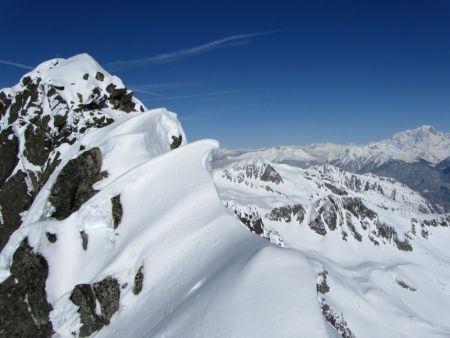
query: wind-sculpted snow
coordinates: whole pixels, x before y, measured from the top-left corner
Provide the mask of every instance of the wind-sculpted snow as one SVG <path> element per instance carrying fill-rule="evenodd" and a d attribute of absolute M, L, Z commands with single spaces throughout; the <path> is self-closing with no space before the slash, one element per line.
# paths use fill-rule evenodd
<path fill-rule="evenodd" d="M 449 337 L 450 325 L 444 314 L 450 305 L 450 267 L 447 243 L 450 239 L 450 214 L 437 214 L 428 201 L 414 191 L 390 178 L 382 178 L 371 174 L 361 175 L 353 174 L 330 165 L 316 166 L 304 170 L 283 164 L 266 163 L 282 177 L 282 183 L 276 184 L 246 175 L 246 166 L 254 167 L 249 159 L 215 171 L 214 178 L 223 202 L 250 231 L 255 232 L 252 221 L 258 215 L 260 228 L 259 235 L 278 245 L 297 250 L 307 258 L 317 275 L 318 298 L 324 318 L 344 337 Z M 264 167 L 264 162 L 258 159 L 257 164 Z"/>
<path fill-rule="evenodd" d="M 5 243 L 0 254 L 0 301 L 2 305 L 0 335 L 27 337 L 63 337 L 86 336 L 109 337 L 287 337 L 298 336 L 335 337 L 336 331 L 325 321 L 317 295 L 315 274 L 308 260 L 297 251 L 283 249 L 250 233 L 222 205 L 208 167 L 210 154 L 218 145 L 215 141 L 206 140 L 187 145 L 185 135 L 174 113 L 161 109 L 147 110 L 125 90 L 120 80 L 107 74 L 89 56 L 83 55 L 66 60 L 58 59 L 41 64 L 19 87 L 3 91 L 8 99 L 2 97 L 2 129 L 5 133 L 9 162 L 1 171 L 8 196 L 20 187 L 29 198 L 12 205 L 2 199 L 2 223 L 8 224 L 14 211 L 18 221 L 2 239 Z M 271 184 L 282 183 L 273 168 L 265 166 L 252 172 L 260 179 Z M 38 144 L 28 143 L 19 130 L 30 124 Z M 30 185 L 33 175 L 39 177 L 35 186 Z M 44 88 L 48 83 L 54 87 L 49 94 Z M 22 177 L 13 173 L 20 169 Z"/>

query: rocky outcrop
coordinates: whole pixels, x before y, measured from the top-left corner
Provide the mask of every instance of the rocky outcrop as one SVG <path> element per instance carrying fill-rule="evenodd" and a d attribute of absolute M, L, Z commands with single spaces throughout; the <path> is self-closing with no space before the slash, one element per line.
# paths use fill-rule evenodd
<path fill-rule="evenodd" d="M 279 221 L 283 220 L 288 223 L 292 221 L 293 217 L 300 225 L 303 222 L 306 212 L 304 208 L 301 204 L 296 204 L 292 206 L 288 205 L 276 208 L 275 208 L 266 216 L 269 220 L 274 221 Z"/>
<path fill-rule="evenodd" d="M 107 176 L 106 172 L 101 172 L 102 158 L 100 148 L 93 148 L 82 153 L 76 158 L 69 161 L 61 171 L 52 187 L 49 200 L 55 209 L 51 216 L 59 220 L 65 219 L 80 208 L 83 203 L 93 196 L 97 191 L 91 186 L 98 181 Z"/>
<path fill-rule="evenodd" d="M 144 278 L 144 268 L 145 267 L 141 266 L 134 278 L 133 294 L 138 295 L 141 291 L 143 286 Z"/>
<path fill-rule="evenodd" d="M 4 184 L 5 180 L 11 175 L 19 160 L 18 158 L 19 148 L 19 141 L 13 130 L 11 126 L 0 132 L 0 152 L 1 156 L 0 167 L 0 187 Z"/>
<path fill-rule="evenodd" d="M 53 334 L 52 325 L 48 317 L 52 308 L 46 299 L 45 285 L 48 274 L 48 265 L 44 258 L 38 254 L 34 253 L 26 238 L 20 245 L 14 254 L 11 269 L 11 276 L 0 285 L 0 302 L 2 309 L 0 312 L 0 336 L 5 337 L 20 337 L 24 338 L 41 337 L 49 337 Z"/>
<path fill-rule="evenodd" d="M 21 214 L 29 208 L 34 198 L 34 194 L 30 193 L 27 186 L 26 181 L 27 176 L 26 173 L 20 170 L 6 181 L 0 190 L 0 210 L 1 214 L 0 227 L 0 251 L 5 246 L 8 241 L 10 236 L 20 225 L 22 221 Z"/>
<path fill-rule="evenodd" d="M 79 307 L 78 311 L 80 315 L 80 320 L 82 325 L 80 329 L 79 336 L 86 337 L 99 330 L 104 326 L 109 324 L 110 320 L 114 313 L 118 311 L 119 307 L 120 293 L 120 286 L 116 279 L 109 277 L 99 282 L 92 284 L 82 284 L 76 285 L 71 294 L 70 299 L 73 303 Z M 96 308 L 97 301 L 100 305 L 100 313 L 97 313 Z"/>
<path fill-rule="evenodd" d="M 123 210 L 122 205 L 120 199 L 120 195 L 118 195 L 111 198 L 112 208 L 112 212 L 113 224 L 115 230 L 119 225 L 122 219 L 123 214 Z"/>

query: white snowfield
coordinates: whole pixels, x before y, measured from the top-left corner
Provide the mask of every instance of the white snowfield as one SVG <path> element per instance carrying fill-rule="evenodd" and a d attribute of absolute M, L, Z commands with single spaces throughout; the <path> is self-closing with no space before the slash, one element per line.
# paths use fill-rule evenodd
<path fill-rule="evenodd" d="M 338 166 L 351 168 L 356 171 L 367 166 L 380 166 L 390 160 L 400 160 L 410 163 L 422 159 L 434 164 L 450 157 L 450 133 L 440 132 L 427 124 L 418 128 L 398 133 L 387 139 L 365 145 L 349 144 L 336 144 L 328 143 L 299 146 L 285 146 L 255 150 L 247 149 L 242 150 L 218 149 L 215 153 L 215 160 L 219 167 L 232 162 L 248 159 L 262 159 L 277 163 L 298 163 L 306 167 L 312 164 L 332 163 Z"/>
<path fill-rule="evenodd" d="M 447 247 L 450 240 L 450 227 L 446 226 L 427 226 L 421 228 L 420 223 L 426 220 L 450 218 L 446 215 L 432 214 L 432 209 L 424 198 L 404 185 L 392 179 L 378 177 L 374 175 L 355 175 L 329 165 L 312 167 L 306 170 L 287 165 L 248 160 L 233 164 L 214 173 L 214 178 L 224 204 L 239 215 L 259 215 L 264 225 L 262 236 L 300 253 L 318 275 L 318 285 L 323 278 L 319 274 L 326 271 L 326 280 L 329 290 L 319 295 L 336 312 L 340 313 L 354 336 L 366 338 L 389 337 L 450 337 L 450 323 L 448 315 L 450 307 L 450 252 Z M 360 198 L 365 205 L 378 214 L 374 220 L 356 218 L 343 207 L 338 196 L 324 184 L 330 184 L 346 194 L 343 198 Z M 318 216 L 317 211 L 324 205 L 333 209 L 329 195 L 337 209 L 337 227 L 333 230 L 329 224 L 324 235 L 318 234 L 308 225 Z M 375 235 L 376 225 L 375 220 L 393 227 L 398 234 L 398 240 L 408 239 L 413 251 L 401 251 L 393 243 Z M 300 204 L 305 208 L 305 217 L 300 223 L 290 211 L 288 217 L 277 220 L 270 216 L 272 209 Z M 270 164 L 281 176 L 282 182 L 268 182 L 254 176 L 248 168 L 260 167 Z M 323 212 L 321 220 L 327 222 L 332 218 Z M 355 229 L 350 228 L 346 220 L 350 219 Z M 421 229 L 427 232 L 421 236 Z"/>
<path fill-rule="evenodd" d="M 100 337 L 292 337 L 296 336 L 335 337 L 334 330 L 323 319 L 317 300 L 315 275 L 309 263 L 299 252 L 280 248 L 250 233 L 223 207 L 207 167 L 210 152 L 218 146 L 217 142 L 209 140 L 192 143 L 170 152 L 169 136 L 176 132 L 184 134 L 174 114 L 161 108 L 141 113 L 132 113 L 123 116 L 107 127 L 89 133 L 72 146 L 25 216 L 23 225 L 14 234 L 1 254 L 2 281 L 8 276 L 8 269 L 14 250 L 27 235 L 31 245 L 47 259 L 49 266 L 49 275 L 46 286 L 48 298 L 54 309 L 50 314 L 56 337 L 71 337 L 81 326 L 77 307 L 68 299 L 75 284 L 96 282 L 111 275 L 127 287 L 121 288 L 120 307 L 109 325 L 93 336 Z M 68 218 L 62 221 L 46 219 L 51 207 L 47 201 L 49 190 L 62 167 L 78 150 L 81 143 L 88 148 L 100 146 L 104 160 L 102 170 L 109 171 L 109 176 L 94 187 L 100 191 Z M 111 197 L 120 193 L 124 216 L 119 227 L 114 231 L 111 214 Z M 142 292 L 137 296 L 132 291 L 134 276 L 143 264 L 144 280 Z M 82 229 L 90 236 L 87 251 L 83 250 L 80 235 Z M 45 239 L 46 230 L 56 234 L 58 239 L 54 244 Z"/>

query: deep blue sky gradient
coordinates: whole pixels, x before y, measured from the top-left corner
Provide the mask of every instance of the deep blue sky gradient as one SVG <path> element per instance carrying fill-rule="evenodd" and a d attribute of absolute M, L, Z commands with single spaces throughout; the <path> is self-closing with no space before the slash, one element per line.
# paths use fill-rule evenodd
<path fill-rule="evenodd" d="M 47 59 L 87 52 L 104 65 L 111 62 L 140 59 L 190 48 L 235 35 L 277 30 L 272 33 L 235 40 L 187 57 L 160 63 L 150 62 L 105 67 L 122 79 L 148 107 L 165 107 L 177 113 L 187 133 L 189 141 L 202 138 L 217 138 L 225 147 L 253 147 L 320 142 L 351 142 L 362 143 L 390 136 L 395 132 L 431 123 L 438 129 L 450 132 L 450 0 L 412 1 L 342 1 L 338 0 L 300 1 L 152 1 L 34 1 L 0 0 L 2 10 L 0 59 L 34 66 Z M 0 63 L 0 87 L 12 86 L 26 70 Z"/>

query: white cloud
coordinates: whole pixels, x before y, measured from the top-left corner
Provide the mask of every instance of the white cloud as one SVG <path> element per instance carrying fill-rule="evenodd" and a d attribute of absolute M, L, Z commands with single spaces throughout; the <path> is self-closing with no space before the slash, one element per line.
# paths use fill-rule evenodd
<path fill-rule="evenodd" d="M 5 60 L 0 60 L 0 64 L 8 65 L 13 66 L 20 68 L 27 69 L 31 70 L 35 68 L 34 67 L 18 63 L 12 62 Z"/>
<path fill-rule="evenodd" d="M 270 31 L 266 31 L 253 33 L 235 35 L 212 41 L 201 45 L 175 51 L 145 58 L 131 60 L 110 62 L 105 65 L 107 68 L 116 70 L 145 65 L 150 64 L 156 64 L 176 61 L 185 58 L 195 55 L 201 54 L 220 47 L 233 47 L 248 43 L 250 38 L 265 35 L 271 34 L 281 31 L 279 30 L 274 30 Z"/>

